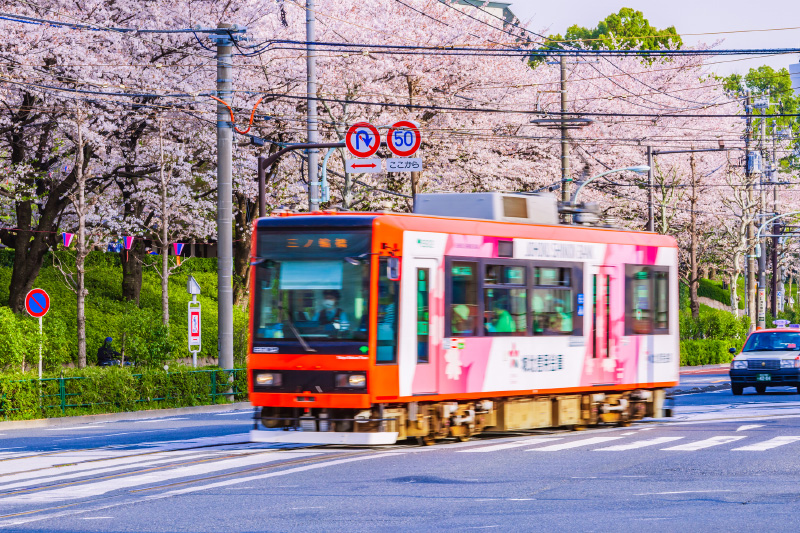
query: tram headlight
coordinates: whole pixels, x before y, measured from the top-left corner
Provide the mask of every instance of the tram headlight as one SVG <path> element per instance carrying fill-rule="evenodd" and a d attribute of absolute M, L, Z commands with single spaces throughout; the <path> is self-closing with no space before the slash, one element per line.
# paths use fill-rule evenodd
<path fill-rule="evenodd" d="M 343 388 L 364 388 L 366 385 L 366 376 L 363 374 L 336 374 L 336 387 Z"/>
<path fill-rule="evenodd" d="M 264 386 L 281 386 L 282 382 L 282 375 L 279 373 L 257 373 L 255 377 L 255 381 L 257 385 Z"/>
<path fill-rule="evenodd" d="M 746 369 L 747 367 L 747 361 L 745 360 L 734 360 L 731 364 L 731 369 Z"/>

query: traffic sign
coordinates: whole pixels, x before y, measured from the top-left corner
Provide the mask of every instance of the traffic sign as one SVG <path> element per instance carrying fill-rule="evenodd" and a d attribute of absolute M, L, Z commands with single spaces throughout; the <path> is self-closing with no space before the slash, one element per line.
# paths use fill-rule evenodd
<path fill-rule="evenodd" d="M 421 134 L 417 125 L 412 122 L 403 120 L 396 122 L 389 128 L 387 136 L 387 145 L 390 151 L 399 157 L 408 157 L 412 155 L 419 149 L 421 142 Z"/>
<path fill-rule="evenodd" d="M 386 160 L 387 164 L 387 172 L 414 172 L 422 170 L 422 158 L 390 158 Z"/>
<path fill-rule="evenodd" d="M 364 158 L 370 157 L 378 151 L 380 144 L 380 135 L 378 129 L 368 122 L 361 122 L 353 125 L 349 128 L 345 137 L 345 142 L 348 149 L 354 156 Z"/>
<path fill-rule="evenodd" d="M 189 351 L 200 351 L 201 341 L 201 307 L 199 302 L 191 301 L 193 302 L 189 302 L 188 313 L 188 339 Z"/>
<path fill-rule="evenodd" d="M 25 298 L 25 304 L 27 312 L 33 317 L 38 318 L 43 317 L 49 311 L 50 305 L 50 299 L 48 294 L 42 289 L 33 289 L 28 292 Z"/>
<path fill-rule="evenodd" d="M 382 160 L 379 158 L 361 158 L 359 159 L 346 159 L 345 164 L 346 172 L 351 173 L 380 173 L 382 170 Z"/>

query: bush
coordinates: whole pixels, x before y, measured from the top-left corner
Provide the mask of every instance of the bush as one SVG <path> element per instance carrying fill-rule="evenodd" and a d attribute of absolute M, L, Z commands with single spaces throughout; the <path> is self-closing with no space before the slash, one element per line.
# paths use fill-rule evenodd
<path fill-rule="evenodd" d="M 719 283 L 708 279 L 699 279 L 698 296 L 706 297 L 722 303 L 726 305 L 730 305 L 730 291 L 726 289 L 723 289 Z"/>
<path fill-rule="evenodd" d="M 679 316 L 679 327 L 681 340 L 697 340 L 706 339 L 729 340 L 744 340 L 748 333 L 750 324 L 749 317 L 744 316 L 737 318 L 731 312 L 714 309 L 701 304 L 698 319 L 694 319 L 688 310 L 681 310 Z"/>
<path fill-rule="evenodd" d="M 222 395 L 229 386 L 227 380 L 229 374 L 212 366 L 197 372 L 183 367 L 171 372 L 162 370 L 109 367 L 102 368 L 66 369 L 60 377 L 47 378 L 41 382 L 18 373 L 0 380 L 0 416 L 14 420 L 116 412 L 225 403 L 231 400 L 247 401 L 247 371 L 241 370 L 236 373 L 233 382 L 235 396 L 233 398 Z M 63 409 L 61 401 L 62 385 L 65 399 Z M 217 396 L 212 398 L 212 392 L 216 392 Z"/>
<path fill-rule="evenodd" d="M 0 349 L 0 369 L 6 372 L 23 371 L 26 364 L 29 369 L 32 363 L 38 366 L 38 358 L 40 337 L 36 320 L 29 317 L 16 315 L 8 308 L 0 307 Z"/>
<path fill-rule="evenodd" d="M 704 339 L 702 340 L 684 340 L 680 342 L 680 366 L 697 366 L 704 365 L 728 363 L 733 359 L 733 355 L 729 353 L 729 348 L 741 349 L 742 343 L 735 340 L 724 340 Z"/>

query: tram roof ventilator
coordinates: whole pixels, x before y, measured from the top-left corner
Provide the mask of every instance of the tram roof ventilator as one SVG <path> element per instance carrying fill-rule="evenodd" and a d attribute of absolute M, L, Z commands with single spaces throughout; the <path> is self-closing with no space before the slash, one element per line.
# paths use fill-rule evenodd
<path fill-rule="evenodd" d="M 480 219 L 541 225 L 560 225 L 559 213 L 574 214 L 576 223 L 584 225 L 597 225 L 600 220 L 599 206 L 595 203 L 591 203 L 576 205 L 561 205 L 553 195 L 495 192 L 482 192 L 478 193 L 421 193 L 416 195 L 414 213 L 426 215 Z"/>

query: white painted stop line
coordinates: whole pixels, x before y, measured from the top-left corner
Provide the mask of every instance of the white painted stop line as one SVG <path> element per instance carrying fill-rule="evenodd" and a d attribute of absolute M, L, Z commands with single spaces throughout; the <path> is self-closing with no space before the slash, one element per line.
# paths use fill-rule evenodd
<path fill-rule="evenodd" d="M 717 436 L 706 439 L 690 443 L 661 449 L 667 451 L 694 451 L 720 445 L 726 444 L 737 441 L 748 437 L 744 436 Z"/>
<path fill-rule="evenodd" d="M 517 441 L 478 448 L 462 450 L 458 450 L 457 453 L 480 453 L 500 451 L 501 450 L 514 448 L 549 442 L 556 440 L 560 440 L 560 438 L 533 438 L 522 441 Z"/>
<path fill-rule="evenodd" d="M 676 437 L 662 437 L 637 441 L 632 443 L 609 446 L 609 447 L 595 449 L 594 451 L 624 451 L 657 445 L 682 439 L 685 437 L 678 436 Z"/>
<path fill-rule="evenodd" d="M 738 448 L 735 448 L 731 451 L 763 451 L 799 441 L 800 441 L 800 436 L 780 436 L 765 441 Z"/>
<path fill-rule="evenodd" d="M 585 439 L 564 443 L 556 444 L 539 448 L 530 449 L 525 451 L 531 452 L 536 451 L 557 451 L 593 445 L 624 438 L 620 436 L 618 437 L 596 437 Z"/>

